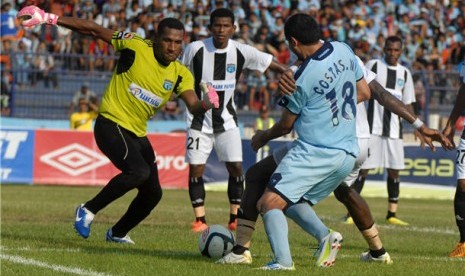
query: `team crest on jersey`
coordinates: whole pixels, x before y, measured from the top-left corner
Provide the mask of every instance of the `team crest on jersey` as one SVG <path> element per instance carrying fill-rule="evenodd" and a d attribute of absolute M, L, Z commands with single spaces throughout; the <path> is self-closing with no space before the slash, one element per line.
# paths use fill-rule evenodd
<path fill-rule="evenodd" d="M 236 71 L 236 65 L 234 64 L 227 64 L 227 68 L 226 69 L 228 73 L 232 73 Z"/>
<path fill-rule="evenodd" d="M 134 33 L 131 33 L 119 32 L 117 36 L 117 39 L 127 40 L 128 39 L 132 39 L 134 37 Z"/>
<path fill-rule="evenodd" d="M 397 84 L 398 86 L 403 87 L 405 82 L 403 79 L 397 79 Z"/>
<path fill-rule="evenodd" d="M 167 90 L 172 90 L 173 86 L 173 82 L 169 80 L 165 80 L 163 86 L 164 89 Z"/>

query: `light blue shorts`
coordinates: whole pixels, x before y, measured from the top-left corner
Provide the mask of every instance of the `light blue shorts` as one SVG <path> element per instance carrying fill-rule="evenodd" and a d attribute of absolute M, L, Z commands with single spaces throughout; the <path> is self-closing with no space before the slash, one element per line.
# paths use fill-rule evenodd
<path fill-rule="evenodd" d="M 280 195 L 289 203 L 296 203 L 303 199 L 315 204 L 325 198 L 334 191 L 354 167 L 356 158 L 342 150 L 336 149 L 321 148 L 306 144 L 296 140 L 288 147 L 289 151 L 284 155 L 273 175 L 271 177 L 268 187 Z"/>

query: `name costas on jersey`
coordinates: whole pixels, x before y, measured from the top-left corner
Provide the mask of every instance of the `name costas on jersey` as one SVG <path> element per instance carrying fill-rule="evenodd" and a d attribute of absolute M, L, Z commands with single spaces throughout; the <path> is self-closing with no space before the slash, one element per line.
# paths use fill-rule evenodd
<path fill-rule="evenodd" d="M 157 96 L 153 93 L 133 83 L 131 83 L 128 89 L 129 94 L 130 93 L 139 100 L 156 108 L 157 108 L 162 104 L 163 100 L 163 99 Z"/>
<path fill-rule="evenodd" d="M 338 61 L 333 63 L 332 66 L 328 68 L 326 73 L 323 75 L 324 79 L 320 79 L 318 82 L 320 86 L 314 87 L 314 92 L 320 94 L 325 94 L 325 89 L 329 89 L 330 88 L 330 84 L 334 82 L 339 75 L 346 70 L 355 71 L 356 66 L 356 62 L 354 59 L 350 59 L 350 63 L 349 65 L 345 65 L 343 61 L 344 60 L 339 59 Z"/>

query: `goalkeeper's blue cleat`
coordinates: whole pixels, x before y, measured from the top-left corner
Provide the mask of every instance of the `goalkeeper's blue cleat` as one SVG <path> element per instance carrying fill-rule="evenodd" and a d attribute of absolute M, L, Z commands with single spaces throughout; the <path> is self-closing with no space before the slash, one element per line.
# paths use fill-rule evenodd
<path fill-rule="evenodd" d="M 109 242 L 121 243 L 128 244 L 135 244 L 135 242 L 131 240 L 131 238 L 127 235 L 123 237 L 114 237 L 112 233 L 112 229 L 111 228 L 107 231 L 106 236 L 106 241 Z"/>
<path fill-rule="evenodd" d="M 88 238 L 90 234 L 90 227 L 95 215 L 84 207 L 84 204 L 82 204 L 76 208 L 75 216 L 75 220 L 74 227 L 78 234 L 84 238 Z"/>
<path fill-rule="evenodd" d="M 319 249 L 318 248 L 319 253 L 318 258 L 316 262 L 316 266 L 323 267 L 329 267 L 335 265 L 336 256 L 338 252 L 341 248 L 341 246 L 343 239 L 341 234 L 330 229 L 330 232 L 323 240 L 320 244 Z"/>

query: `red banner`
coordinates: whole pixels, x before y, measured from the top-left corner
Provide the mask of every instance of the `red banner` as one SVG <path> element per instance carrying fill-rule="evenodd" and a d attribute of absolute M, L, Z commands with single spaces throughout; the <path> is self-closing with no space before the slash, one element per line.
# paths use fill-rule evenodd
<path fill-rule="evenodd" d="M 94 140 L 92 132 L 36 130 L 34 157 L 34 183 L 41 184 L 82 185 L 105 185 L 112 177 L 120 172 L 98 148 Z M 148 137 L 156 153 L 160 182 L 163 188 L 182 188 L 186 189 L 188 184 L 188 164 L 184 163 L 185 149 L 185 134 L 149 134 Z"/>

